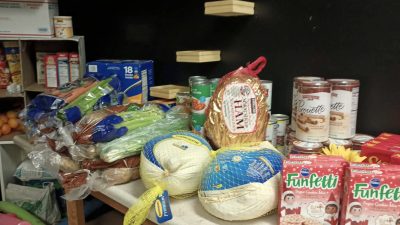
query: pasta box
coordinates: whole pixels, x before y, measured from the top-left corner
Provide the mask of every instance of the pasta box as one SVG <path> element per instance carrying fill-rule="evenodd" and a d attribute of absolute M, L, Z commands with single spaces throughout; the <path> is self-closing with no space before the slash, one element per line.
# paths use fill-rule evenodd
<path fill-rule="evenodd" d="M 149 97 L 149 91 L 150 87 L 154 86 L 153 61 L 151 60 L 98 60 L 87 63 L 87 76 L 93 76 L 99 79 L 104 79 L 114 75 L 117 75 L 121 83 L 121 91 L 126 95 L 128 102 L 133 103 L 144 103 L 148 101 Z"/>

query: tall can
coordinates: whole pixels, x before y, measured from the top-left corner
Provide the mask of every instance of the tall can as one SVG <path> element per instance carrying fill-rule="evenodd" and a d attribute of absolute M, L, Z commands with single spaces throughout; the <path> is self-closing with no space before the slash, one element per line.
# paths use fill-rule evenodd
<path fill-rule="evenodd" d="M 193 132 L 203 135 L 204 135 L 204 125 L 206 118 L 205 112 L 208 107 L 210 98 L 210 90 L 211 86 L 209 80 L 196 80 L 192 82 L 191 97 L 192 122 L 192 126 Z"/>
<path fill-rule="evenodd" d="M 295 77 L 293 81 L 293 85 L 292 104 L 291 122 L 291 126 L 292 130 L 296 130 L 296 121 L 297 103 L 298 89 L 301 81 L 321 81 L 325 79 L 321 77 L 311 76 L 297 76 L 299 77 Z"/>
<path fill-rule="evenodd" d="M 269 141 L 275 148 L 276 144 L 277 136 L 276 138 L 277 132 L 277 122 L 275 118 L 269 117 L 270 118 L 268 122 L 266 134 L 266 141 Z"/>
<path fill-rule="evenodd" d="M 296 118 L 296 138 L 302 141 L 307 142 L 323 142 L 328 140 L 329 134 L 329 128 L 331 93 L 331 84 L 326 81 L 312 81 L 308 82 L 306 81 L 301 83 L 299 90 Z"/>
<path fill-rule="evenodd" d="M 277 123 L 277 127 L 276 140 L 277 138 L 276 144 L 276 148 L 283 153 L 285 150 L 285 139 L 287 127 L 289 123 L 289 117 L 288 115 L 280 114 L 272 114 L 272 119 L 273 117 L 276 121 Z"/>
<path fill-rule="evenodd" d="M 261 82 L 262 86 L 266 89 L 267 95 L 267 100 L 266 98 L 267 103 L 268 111 L 271 111 L 272 103 L 272 90 L 273 82 L 269 80 L 261 80 Z"/>
<path fill-rule="evenodd" d="M 220 80 L 220 78 L 212 78 L 214 79 L 210 79 L 210 84 L 211 86 L 210 90 L 212 96 L 215 91 L 217 87 Z"/>
<path fill-rule="evenodd" d="M 190 90 L 191 90 L 192 86 L 192 83 L 197 80 L 208 80 L 206 76 L 191 76 L 188 78 L 188 82 Z"/>
<path fill-rule="evenodd" d="M 360 84 L 359 80 L 347 79 L 329 79 L 328 82 L 332 83 L 331 103 L 330 122 L 330 126 L 329 137 L 337 139 L 348 139 L 354 137 L 356 132 L 356 126 L 358 106 L 359 90 Z"/>

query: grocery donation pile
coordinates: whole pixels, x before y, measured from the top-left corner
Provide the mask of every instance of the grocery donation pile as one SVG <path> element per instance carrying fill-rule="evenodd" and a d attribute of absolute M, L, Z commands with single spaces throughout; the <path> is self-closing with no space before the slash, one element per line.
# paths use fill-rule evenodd
<path fill-rule="evenodd" d="M 28 136 L 35 147 L 29 154 L 31 170 L 40 170 L 43 177 L 59 179 L 65 191 L 64 198 L 68 200 L 84 199 L 93 190 L 98 191 L 113 185 L 123 184 L 140 178 L 147 189 L 125 214 L 124 225 L 141 224 L 146 220 L 151 207 L 155 205 L 157 222 L 162 223 L 172 219 L 173 208 L 169 205 L 169 196 L 178 199 L 197 196 L 201 205 L 210 214 L 223 220 L 234 221 L 249 220 L 278 212 L 280 224 L 337 224 L 341 221 L 351 224 L 391 224 L 384 221 L 399 219 L 395 211 L 399 205 L 400 194 L 397 181 L 400 176 L 400 169 L 392 165 L 359 163 L 366 159 L 378 158 L 376 149 L 393 153 L 393 148 L 399 147 L 400 139 L 394 134 L 384 134 L 374 140 L 369 136 L 355 134 L 354 113 L 346 104 L 358 105 L 353 102 L 336 103 L 347 107 L 331 107 L 332 82 L 337 86 L 334 90 L 345 91 L 358 87 L 359 83 L 351 81 L 310 81 L 310 77 L 298 78 L 295 83 L 296 91 L 294 123 L 289 127 L 289 117 L 281 114 L 270 114 L 270 90 L 258 76 L 268 62 L 263 56 L 258 59 L 219 78 L 210 80 L 204 77 L 190 77 L 189 82 L 190 93 L 184 92 L 176 94 L 177 105 L 171 108 L 144 101 L 137 103 L 127 103 L 125 87 L 130 88 L 141 82 L 121 85 L 120 77 L 110 74 L 94 74 L 39 95 L 30 104 L 22 113 Z M 279 150 L 267 140 L 271 116 L 279 126 Z M 396 162 L 396 156 L 389 155 L 385 162 Z M 354 143 L 348 144 L 346 139 L 354 139 Z M 353 91 L 358 100 L 358 89 Z M 95 66 L 105 62 L 96 61 Z M 21 173 L 15 175 L 26 179 Z M 342 113 L 343 108 L 351 111 Z M 317 101 L 324 101 L 322 105 Z"/>

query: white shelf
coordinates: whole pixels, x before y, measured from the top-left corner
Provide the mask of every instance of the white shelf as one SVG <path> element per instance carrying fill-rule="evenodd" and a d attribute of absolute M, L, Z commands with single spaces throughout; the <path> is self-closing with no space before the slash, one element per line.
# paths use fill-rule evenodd
<path fill-rule="evenodd" d="M 18 131 L 14 131 L 9 134 L 7 135 L 2 135 L 0 138 L 0 145 L 13 144 L 14 144 L 13 137 L 14 139 L 14 136 L 23 134 L 23 133 Z"/>

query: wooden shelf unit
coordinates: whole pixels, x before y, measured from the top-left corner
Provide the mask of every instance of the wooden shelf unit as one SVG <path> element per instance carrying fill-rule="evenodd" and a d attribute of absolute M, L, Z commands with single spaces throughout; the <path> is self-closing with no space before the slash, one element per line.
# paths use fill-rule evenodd
<path fill-rule="evenodd" d="M 45 89 L 44 85 L 37 83 L 36 72 L 36 52 L 49 52 L 53 53 L 60 52 L 76 52 L 79 54 L 80 68 L 80 76 L 82 77 L 85 71 L 86 58 L 85 51 L 84 36 L 75 36 L 71 38 L 60 38 L 52 37 L 54 38 L 14 37 L 0 37 L 0 42 L 5 41 L 17 41 L 20 49 L 21 74 L 22 76 L 22 92 L 20 93 L 9 95 L 5 89 L 0 89 L 0 102 L 2 98 L 12 98 L 17 97 L 24 101 L 26 106 L 34 96 L 44 91 Z"/>

